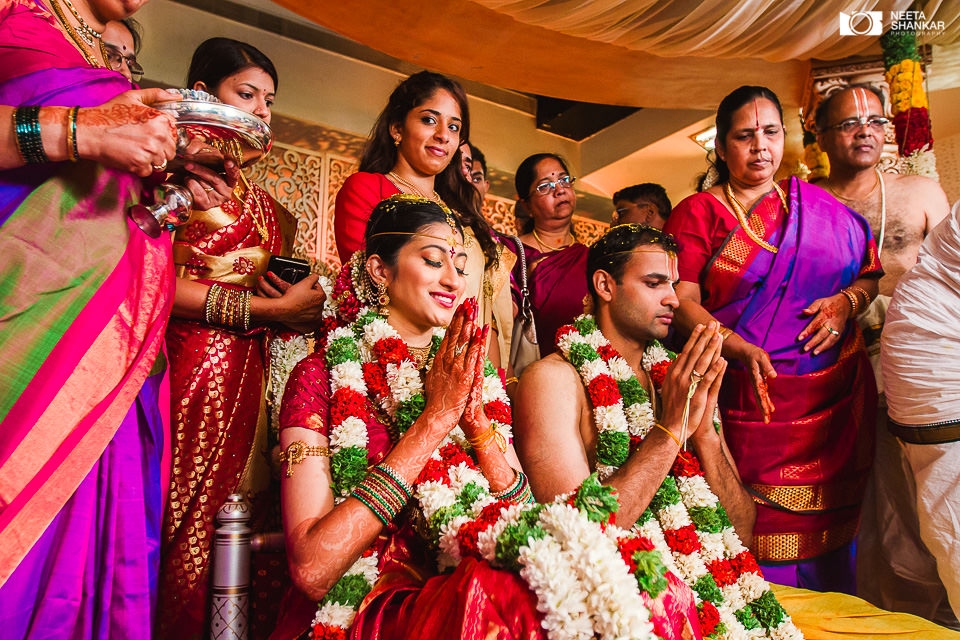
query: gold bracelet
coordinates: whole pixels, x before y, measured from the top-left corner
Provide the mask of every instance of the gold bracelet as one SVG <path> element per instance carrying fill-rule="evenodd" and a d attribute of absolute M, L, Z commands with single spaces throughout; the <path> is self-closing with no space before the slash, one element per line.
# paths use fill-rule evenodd
<path fill-rule="evenodd" d="M 679 438 L 668 429 L 658 423 L 654 423 L 654 426 L 660 429 L 666 433 L 677 443 L 678 447 L 682 447 L 682 443 L 680 442 Z"/>
<path fill-rule="evenodd" d="M 77 115 L 79 107 L 73 107 L 67 110 L 67 135 L 66 150 L 68 159 L 72 162 L 78 162 L 76 137 Z"/>
<path fill-rule="evenodd" d="M 864 302 L 864 308 L 870 305 L 871 299 L 869 295 L 865 289 L 856 285 L 851 285 L 848 289 L 852 290 L 856 293 L 862 295 Z"/>
<path fill-rule="evenodd" d="M 734 333 L 733 330 L 721 324 L 720 323 L 718 330 L 719 335 L 720 333 L 721 340 L 725 341 L 730 335 Z"/>
<path fill-rule="evenodd" d="M 208 290 L 205 302 L 205 306 L 204 319 L 206 324 L 213 325 L 214 321 L 213 312 L 216 305 L 216 300 L 219 295 L 219 291 L 223 289 L 217 284 L 212 284 Z"/>
<path fill-rule="evenodd" d="M 851 306 L 851 317 L 855 317 L 857 314 L 857 310 L 859 306 L 859 299 L 857 295 L 848 289 L 844 289 L 840 291 L 848 300 Z"/>
<path fill-rule="evenodd" d="M 509 386 L 510 384 L 517 383 L 519 382 L 518 378 L 514 376 L 512 376 L 507 378 L 505 382 L 505 386 Z"/>
<path fill-rule="evenodd" d="M 304 460 L 306 456 L 314 456 L 331 457 L 331 452 L 328 447 L 320 446 L 309 446 L 303 441 L 297 441 L 290 444 L 286 449 L 280 453 L 280 461 L 287 463 L 286 477 L 291 477 L 293 473 L 293 466 L 299 464 Z"/>

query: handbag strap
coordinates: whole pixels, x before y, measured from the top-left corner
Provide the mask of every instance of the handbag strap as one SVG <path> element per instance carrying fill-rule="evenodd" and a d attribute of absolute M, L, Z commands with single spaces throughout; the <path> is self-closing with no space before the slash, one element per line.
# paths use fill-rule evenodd
<path fill-rule="evenodd" d="M 527 264 L 524 248 L 522 243 L 518 236 L 506 234 L 515 243 L 518 250 L 517 254 L 520 262 L 520 274 L 521 314 L 528 318 L 532 317 L 532 312 L 529 299 Z"/>

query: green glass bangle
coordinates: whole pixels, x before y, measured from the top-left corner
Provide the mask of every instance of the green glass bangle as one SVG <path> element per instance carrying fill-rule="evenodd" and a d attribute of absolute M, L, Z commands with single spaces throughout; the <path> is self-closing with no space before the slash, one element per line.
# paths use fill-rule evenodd
<path fill-rule="evenodd" d="M 28 164 L 34 164 L 45 163 L 49 161 L 44 151 L 39 120 L 39 114 L 41 107 L 37 105 L 17 107 L 14 112 L 14 121 L 17 146 L 24 161 Z"/>
<path fill-rule="evenodd" d="M 389 522 L 384 515 L 379 509 L 374 507 L 368 499 L 366 498 L 358 492 L 359 486 L 351 494 L 351 496 L 357 499 L 362 503 L 386 526 Z"/>

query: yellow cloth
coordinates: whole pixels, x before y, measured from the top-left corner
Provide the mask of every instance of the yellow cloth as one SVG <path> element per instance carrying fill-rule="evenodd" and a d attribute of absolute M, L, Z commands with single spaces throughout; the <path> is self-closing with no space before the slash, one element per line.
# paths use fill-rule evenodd
<path fill-rule="evenodd" d="M 860 640 L 875 638 L 889 639 L 894 636 L 899 640 L 960 640 L 960 632 L 952 631 L 919 617 L 907 614 L 890 612 L 878 608 L 859 598 L 839 593 L 823 593 L 779 585 L 770 584 L 774 594 L 807 640 L 834 640 L 854 637 Z"/>

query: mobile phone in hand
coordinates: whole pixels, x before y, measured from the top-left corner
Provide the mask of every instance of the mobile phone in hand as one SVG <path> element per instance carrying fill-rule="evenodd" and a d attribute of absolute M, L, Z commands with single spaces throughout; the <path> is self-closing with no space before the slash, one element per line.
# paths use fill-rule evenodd
<path fill-rule="evenodd" d="M 290 284 L 295 284 L 307 277 L 310 273 L 310 267 L 308 262 L 301 259 L 291 258 L 275 255 L 271 255 L 268 265 L 268 271 L 273 273 L 286 282 Z"/>

